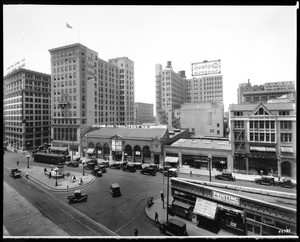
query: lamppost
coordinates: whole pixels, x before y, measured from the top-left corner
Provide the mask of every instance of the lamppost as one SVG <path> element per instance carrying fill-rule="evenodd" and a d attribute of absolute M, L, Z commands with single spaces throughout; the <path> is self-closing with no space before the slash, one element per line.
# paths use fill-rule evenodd
<path fill-rule="evenodd" d="M 83 176 L 85 175 L 85 171 L 84 173 L 85 169 L 85 163 L 83 163 Z"/>
<path fill-rule="evenodd" d="M 212 159 L 212 157 L 210 153 L 208 154 L 208 158 L 209 172 L 209 180 L 211 183 L 211 167 L 212 163 L 211 165 Z"/>
<path fill-rule="evenodd" d="M 30 156 L 28 155 L 26 156 L 27 160 L 27 167 L 29 170 L 29 160 Z"/>
<path fill-rule="evenodd" d="M 56 174 L 56 181 L 55 186 L 58 186 L 57 179 L 57 173 L 59 169 L 57 168 L 58 167 L 54 168 L 54 170 Z M 51 171 L 50 170 L 50 172 L 51 172 Z"/>

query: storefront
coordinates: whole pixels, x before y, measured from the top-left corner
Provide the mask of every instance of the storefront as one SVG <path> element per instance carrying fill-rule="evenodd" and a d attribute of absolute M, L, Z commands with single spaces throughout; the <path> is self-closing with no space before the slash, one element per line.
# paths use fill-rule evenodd
<path fill-rule="evenodd" d="M 171 190 L 173 198 L 173 203 L 177 209 L 173 209 L 175 214 L 195 223 L 200 227 L 205 227 L 206 229 L 217 230 L 223 229 L 238 235 L 269 235 L 296 234 L 296 210 L 291 208 L 275 205 L 262 200 L 252 199 L 251 196 L 247 197 L 235 194 L 231 192 L 223 191 L 215 188 L 202 185 L 198 182 L 193 182 L 178 178 L 171 178 Z M 183 214 L 189 212 L 188 217 Z"/>

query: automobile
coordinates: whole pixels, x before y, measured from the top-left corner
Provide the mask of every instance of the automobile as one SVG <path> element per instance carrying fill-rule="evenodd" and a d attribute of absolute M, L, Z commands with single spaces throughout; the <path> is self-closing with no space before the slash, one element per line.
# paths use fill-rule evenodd
<path fill-rule="evenodd" d="M 109 166 L 111 167 L 109 168 L 117 169 L 121 169 L 121 162 L 115 162 Z"/>
<path fill-rule="evenodd" d="M 74 203 L 81 202 L 85 201 L 86 203 L 88 196 L 87 194 L 83 194 L 82 195 L 81 190 L 75 190 L 73 195 L 70 195 L 67 197 L 69 201 L 69 204 Z"/>
<path fill-rule="evenodd" d="M 102 164 L 100 164 L 97 166 L 101 169 L 102 173 L 106 173 L 107 171 L 106 170 L 106 166 Z"/>
<path fill-rule="evenodd" d="M 267 185 L 271 186 L 271 185 L 275 186 L 276 184 L 274 177 L 270 176 L 262 176 L 261 178 L 257 178 L 253 181 L 256 183 L 262 185 Z"/>
<path fill-rule="evenodd" d="M 92 159 L 94 160 L 90 160 L 86 162 L 85 163 L 84 169 L 88 169 L 93 170 L 95 167 L 96 165 L 97 167 L 98 163 L 96 159 Z"/>
<path fill-rule="evenodd" d="M 106 161 L 102 161 L 98 164 L 103 165 L 107 168 L 109 167 L 109 161 L 108 161 L 104 160 Z"/>
<path fill-rule="evenodd" d="M 234 181 L 235 181 L 235 178 L 232 174 L 232 172 L 221 172 L 223 173 L 219 173 L 215 175 L 215 179 L 225 180 Z"/>
<path fill-rule="evenodd" d="M 109 189 L 112 196 L 115 197 L 121 196 L 120 187 L 118 183 L 115 183 L 111 184 L 111 185 Z"/>
<path fill-rule="evenodd" d="M 136 169 L 140 170 L 144 167 L 142 167 L 142 163 L 138 162 L 133 162 L 134 165 Z"/>
<path fill-rule="evenodd" d="M 172 168 L 171 166 L 167 165 L 166 166 L 160 167 L 159 170 L 162 174 L 163 173 L 169 169 Z"/>
<path fill-rule="evenodd" d="M 90 173 L 95 176 L 98 177 L 102 177 L 102 171 L 100 167 L 99 166 L 95 166 L 94 168 Z"/>
<path fill-rule="evenodd" d="M 169 222 L 164 222 L 160 225 L 159 229 L 161 233 L 166 233 L 166 232 L 170 233 L 175 236 L 188 236 L 186 229 L 186 223 L 180 220 L 174 219 L 175 218 L 171 218 L 167 221 Z"/>
<path fill-rule="evenodd" d="M 80 164 L 82 163 L 82 159 L 81 161 L 80 157 L 78 157 L 73 160 L 77 162 Z"/>
<path fill-rule="evenodd" d="M 147 167 L 143 168 L 140 172 L 141 174 L 145 174 L 155 176 L 156 174 L 156 172 L 154 168 L 152 167 Z"/>
<path fill-rule="evenodd" d="M 79 167 L 79 162 L 74 160 L 70 160 L 72 161 L 67 161 L 66 164 L 68 166 Z"/>
<path fill-rule="evenodd" d="M 123 171 L 136 172 L 136 169 L 134 165 L 132 164 L 125 164 L 127 165 L 123 165 L 122 168 Z"/>
<path fill-rule="evenodd" d="M 10 177 L 16 178 L 21 177 L 21 171 L 17 168 L 11 168 L 10 171 L 9 176 L 12 176 Z"/>
<path fill-rule="evenodd" d="M 276 182 L 276 185 L 279 186 L 287 188 L 296 188 L 296 184 L 292 182 L 292 180 L 290 179 L 284 178 Z"/>
<path fill-rule="evenodd" d="M 156 171 L 157 173 L 159 170 L 158 165 L 156 164 L 149 164 L 149 167 L 153 167 Z"/>
<path fill-rule="evenodd" d="M 177 177 L 178 176 L 177 169 L 175 168 L 169 168 L 168 170 L 164 171 L 164 174 L 165 176 L 174 177 L 172 176 Z"/>

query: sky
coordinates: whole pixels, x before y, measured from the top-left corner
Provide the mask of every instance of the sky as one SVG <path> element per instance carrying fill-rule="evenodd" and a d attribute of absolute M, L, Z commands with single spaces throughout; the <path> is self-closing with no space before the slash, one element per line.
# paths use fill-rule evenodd
<path fill-rule="evenodd" d="M 185 70 L 187 78 L 191 78 L 191 64 L 208 60 L 221 60 L 221 73 L 223 77 L 223 95 L 224 109 L 228 109 L 229 104 L 237 103 L 237 90 L 239 83 L 246 83 L 249 78 L 252 85 L 259 85 L 266 82 L 285 81 L 296 81 L 296 75 L 297 11 L 298 5 L 292 6 L 204 6 L 199 5 L 191 6 L 153 5 L 149 6 L 141 5 L 131 6 L 93 5 L 3 5 L 3 72 L 5 76 L 8 67 L 25 58 L 26 68 L 43 73 L 51 74 L 50 54 L 48 50 L 54 48 L 74 43 L 80 43 L 97 52 L 99 58 L 108 61 L 108 59 L 125 56 L 134 61 L 135 71 L 135 101 L 155 104 L 155 64 L 167 65 L 167 61 L 171 61 L 174 72 Z M 66 27 L 67 22 L 73 29 Z"/>

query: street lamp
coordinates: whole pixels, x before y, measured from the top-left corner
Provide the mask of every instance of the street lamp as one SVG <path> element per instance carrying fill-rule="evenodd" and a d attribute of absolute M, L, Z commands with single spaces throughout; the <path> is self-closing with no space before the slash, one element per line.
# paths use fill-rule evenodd
<path fill-rule="evenodd" d="M 59 169 L 57 168 L 58 167 L 54 168 L 54 170 L 56 174 L 56 181 L 55 186 L 58 186 L 57 179 L 57 173 Z M 50 172 L 51 172 L 51 171 L 50 170 Z"/>
<path fill-rule="evenodd" d="M 209 180 L 211 183 L 211 165 L 212 157 L 210 153 L 208 154 L 208 158 L 209 172 Z"/>
<path fill-rule="evenodd" d="M 83 163 L 83 176 L 85 175 L 85 171 L 84 173 L 85 167 L 85 163 Z"/>
<path fill-rule="evenodd" d="M 27 167 L 29 170 L 29 160 L 30 156 L 28 155 L 26 156 L 27 160 Z"/>

